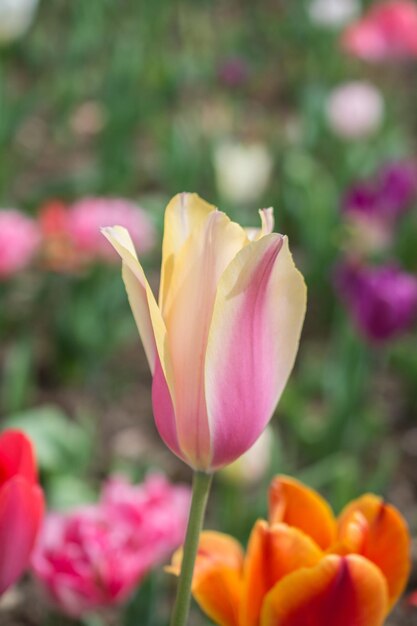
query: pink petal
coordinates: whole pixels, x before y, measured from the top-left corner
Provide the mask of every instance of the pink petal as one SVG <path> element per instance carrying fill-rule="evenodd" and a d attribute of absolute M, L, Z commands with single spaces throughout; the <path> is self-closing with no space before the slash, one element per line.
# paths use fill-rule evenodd
<path fill-rule="evenodd" d="M 269 420 L 286 383 L 295 361 L 306 305 L 306 288 L 302 277 L 295 267 L 288 246 L 287 238 L 272 233 L 245 247 L 230 264 L 220 280 L 208 342 L 205 371 L 206 379 L 206 397 L 213 450 L 211 467 L 216 468 L 233 461 L 250 447 L 260 435 Z"/>

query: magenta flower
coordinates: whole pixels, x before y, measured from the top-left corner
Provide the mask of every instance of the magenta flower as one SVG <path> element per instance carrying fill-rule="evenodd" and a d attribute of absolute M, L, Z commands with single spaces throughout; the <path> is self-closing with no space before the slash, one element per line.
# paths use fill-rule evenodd
<path fill-rule="evenodd" d="M 153 248 L 156 236 L 153 224 L 146 212 L 131 201 L 117 198 L 92 197 L 83 199 L 70 206 L 68 213 L 68 234 L 73 248 L 87 260 L 100 260 L 114 262 L 117 258 L 113 250 L 103 238 L 100 232 L 100 227 L 117 223 L 128 229 L 140 255 L 147 253 Z"/>
<path fill-rule="evenodd" d="M 417 314 L 417 279 L 414 275 L 404 272 L 392 265 L 385 265 L 377 267 L 364 266 L 348 262 L 338 269 L 336 280 L 336 286 L 352 318 L 364 337 L 371 341 L 380 342 L 395 338 L 408 330 L 416 318 Z"/>
<path fill-rule="evenodd" d="M 10 209 L 11 210 L 0 210 L 0 280 L 8 278 L 27 267 L 32 260 L 38 249 L 40 241 L 40 233 L 35 221 L 30 218 L 19 211 Z"/>
<path fill-rule="evenodd" d="M 147 478 L 143 484 L 135 486 L 120 477 L 113 478 L 105 486 L 99 503 L 66 513 L 52 513 L 48 515 L 32 561 L 33 571 L 43 587 L 63 612 L 76 617 L 95 610 L 123 602 L 130 594 L 150 569 L 164 561 L 184 539 L 190 499 L 189 489 L 182 486 L 172 486 L 162 475 L 152 475 Z"/>
<path fill-rule="evenodd" d="M 342 38 L 342 47 L 351 54 L 366 61 L 377 62 L 393 59 L 417 58 L 417 4 L 411 0 L 386 0 L 372 5 L 368 13 L 358 21 L 347 27 Z"/>
<path fill-rule="evenodd" d="M 230 87 L 237 87 L 245 83 L 248 78 L 249 72 L 247 63 L 242 57 L 234 56 L 223 60 L 218 69 L 218 79 L 224 84 Z"/>
<path fill-rule="evenodd" d="M 347 192 L 343 202 L 343 210 L 349 214 L 392 223 L 397 218 L 408 210 L 413 202 L 417 199 L 417 165 L 411 161 L 400 161 L 388 164 L 380 171 L 375 179 L 357 183 Z"/>

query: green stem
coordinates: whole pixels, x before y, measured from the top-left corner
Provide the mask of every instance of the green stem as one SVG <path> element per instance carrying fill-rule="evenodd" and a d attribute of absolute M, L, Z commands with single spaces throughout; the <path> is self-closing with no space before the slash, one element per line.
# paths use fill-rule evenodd
<path fill-rule="evenodd" d="M 191 593 L 191 587 L 195 561 L 197 553 L 200 533 L 202 528 L 208 497 L 212 479 L 212 475 L 203 472 L 195 471 L 193 481 L 192 501 L 183 553 L 183 557 L 181 571 L 178 584 L 176 599 L 171 619 L 170 626 L 185 626 L 187 622 L 190 607 Z"/>

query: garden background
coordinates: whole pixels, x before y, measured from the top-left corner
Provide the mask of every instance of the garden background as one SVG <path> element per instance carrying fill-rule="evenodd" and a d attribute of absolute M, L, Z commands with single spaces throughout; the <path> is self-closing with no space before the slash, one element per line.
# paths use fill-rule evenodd
<path fill-rule="evenodd" d="M 165 449 L 156 433 L 151 408 L 151 378 L 120 277 L 120 267 L 107 242 L 92 237 L 76 245 L 64 230 L 71 211 L 94 216 L 98 197 L 102 213 L 109 198 L 126 199 L 141 208 L 138 252 L 157 289 L 164 210 L 169 199 L 180 191 L 195 191 L 243 224 L 258 226 L 257 208 L 273 206 L 277 231 L 288 234 L 292 251 L 308 285 L 308 310 L 296 366 L 258 456 L 216 477 L 205 526 L 229 532 L 245 543 L 254 520 L 266 513 L 266 488 L 276 472 L 294 475 L 325 494 L 337 512 L 349 500 L 368 490 L 382 494 L 403 512 L 414 535 L 417 530 L 417 361 L 415 315 L 417 304 L 417 143 L 417 58 L 387 58 L 377 62 L 352 54 L 342 36 L 348 24 L 376 3 L 339 1 L 339 12 L 323 0 L 199 1 L 41 0 L 27 31 L 15 38 L 3 33 L 0 2 L 0 212 L 13 208 L 32 218 L 38 234 L 36 250 L 26 266 L 11 270 L 1 255 L 19 231 L 13 227 L 4 244 L 0 227 L 0 427 L 21 427 L 34 439 L 49 508 L 60 509 L 95 500 L 104 478 L 120 471 L 139 481 L 151 470 L 164 471 L 173 481 L 190 482 L 190 470 Z M 159 569 L 146 578 L 130 605 L 88 618 L 91 625 L 118 623 L 164 626 L 176 584 Z M 73 624 L 50 608 L 29 577 L 0 604 L 0 621 L 7 626 Z M 388 624 L 417 624 L 417 611 L 403 602 Z M 209 624 L 196 607 L 191 624 Z"/>

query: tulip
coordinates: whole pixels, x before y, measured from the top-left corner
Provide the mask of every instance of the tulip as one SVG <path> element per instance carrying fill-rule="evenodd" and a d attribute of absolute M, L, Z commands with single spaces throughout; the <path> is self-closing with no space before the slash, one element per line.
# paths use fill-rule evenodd
<path fill-rule="evenodd" d="M 404 333 L 411 327 L 417 316 L 417 278 L 412 274 L 402 271 L 393 265 L 386 265 L 374 267 L 361 265 L 353 262 L 347 262 L 338 269 L 336 277 L 336 286 L 350 314 L 361 333 L 368 341 L 381 343 L 397 337 Z"/>
<path fill-rule="evenodd" d="M 312 22 L 320 26 L 337 29 L 352 21 L 358 14 L 360 10 L 360 5 L 358 0 L 310 0 L 308 7 L 309 16 Z"/>
<path fill-rule="evenodd" d="M 53 602 L 66 614 L 79 617 L 102 608 L 119 604 L 126 600 L 138 584 L 151 569 L 165 560 L 184 539 L 191 491 L 186 487 L 171 485 L 162 475 L 149 475 L 143 484 L 133 486 L 122 477 L 113 477 L 104 485 L 100 502 L 63 513 L 50 513 L 47 517 L 32 558 L 32 567 L 36 578 Z"/>
<path fill-rule="evenodd" d="M 342 37 L 342 47 L 352 55 L 369 62 L 379 62 L 391 59 L 417 58 L 417 6 L 413 0 L 387 0 L 373 4 L 367 14 L 361 19 L 347 27 Z"/>
<path fill-rule="evenodd" d="M 18 431 L 9 430 L 0 435 L 0 595 L 18 579 L 26 568 L 41 524 L 43 513 L 43 497 L 42 492 L 38 484 L 33 450 L 30 442 L 24 434 Z"/>
<path fill-rule="evenodd" d="M 410 538 L 405 522 L 397 510 L 374 495 L 368 494 L 348 504 L 337 520 L 328 504 L 315 491 L 288 477 L 275 477 L 271 484 L 269 521 L 258 520 L 253 528 L 246 553 L 233 538 L 221 533 L 209 531 L 202 532 L 192 585 L 193 594 L 203 611 L 219 626 L 281 626 L 338 624 L 336 626 L 381 626 L 386 616 L 403 591 L 410 571 Z M 180 549 L 174 556 L 169 571 L 177 575 L 182 558 Z"/>
<path fill-rule="evenodd" d="M 0 0 L 0 43 L 8 43 L 23 36 L 29 28 L 34 18 L 37 8 L 38 0 Z"/>
<path fill-rule="evenodd" d="M 390 162 L 383 166 L 374 177 L 354 183 L 345 193 L 341 205 L 342 210 L 351 234 L 346 246 L 349 251 L 357 251 L 361 254 L 364 253 L 383 252 L 389 248 L 393 241 L 396 225 L 399 220 L 411 207 L 417 198 L 417 168 L 416 163 L 410 160 Z"/>
<path fill-rule="evenodd" d="M 257 202 L 265 191 L 269 183 L 273 166 L 272 157 L 266 145 L 259 142 L 250 144 L 229 141 L 221 143 L 214 150 L 213 161 L 217 185 L 221 198 L 235 205 L 246 205 Z"/>
<path fill-rule="evenodd" d="M 417 198 L 417 165 L 411 161 L 398 161 L 387 164 L 379 171 L 374 179 L 363 181 L 355 184 L 348 190 L 343 201 L 343 210 L 350 215 L 355 215 L 391 222 L 398 218 L 409 209 L 411 205 Z"/>
<path fill-rule="evenodd" d="M 210 472 L 232 462 L 252 446 L 268 423 L 294 364 L 305 311 L 306 291 L 302 277 L 295 267 L 289 250 L 287 237 L 272 232 L 272 211 L 266 209 L 261 214 L 263 223 L 261 231 L 248 233 L 222 213 L 193 194 L 180 194 L 171 201 L 166 209 L 161 282 L 158 305 L 145 277 L 127 230 L 118 226 L 104 229 L 105 235 L 121 256 L 123 263 L 123 276 L 130 303 L 153 375 L 152 398 L 156 424 L 162 438 L 171 450 L 194 469 Z"/>
<path fill-rule="evenodd" d="M 40 241 L 40 232 L 35 222 L 31 218 L 16 210 L 10 209 L 6 210 L 0 210 L 0 280 L 9 278 L 26 268 L 30 263 L 38 250 Z"/>

